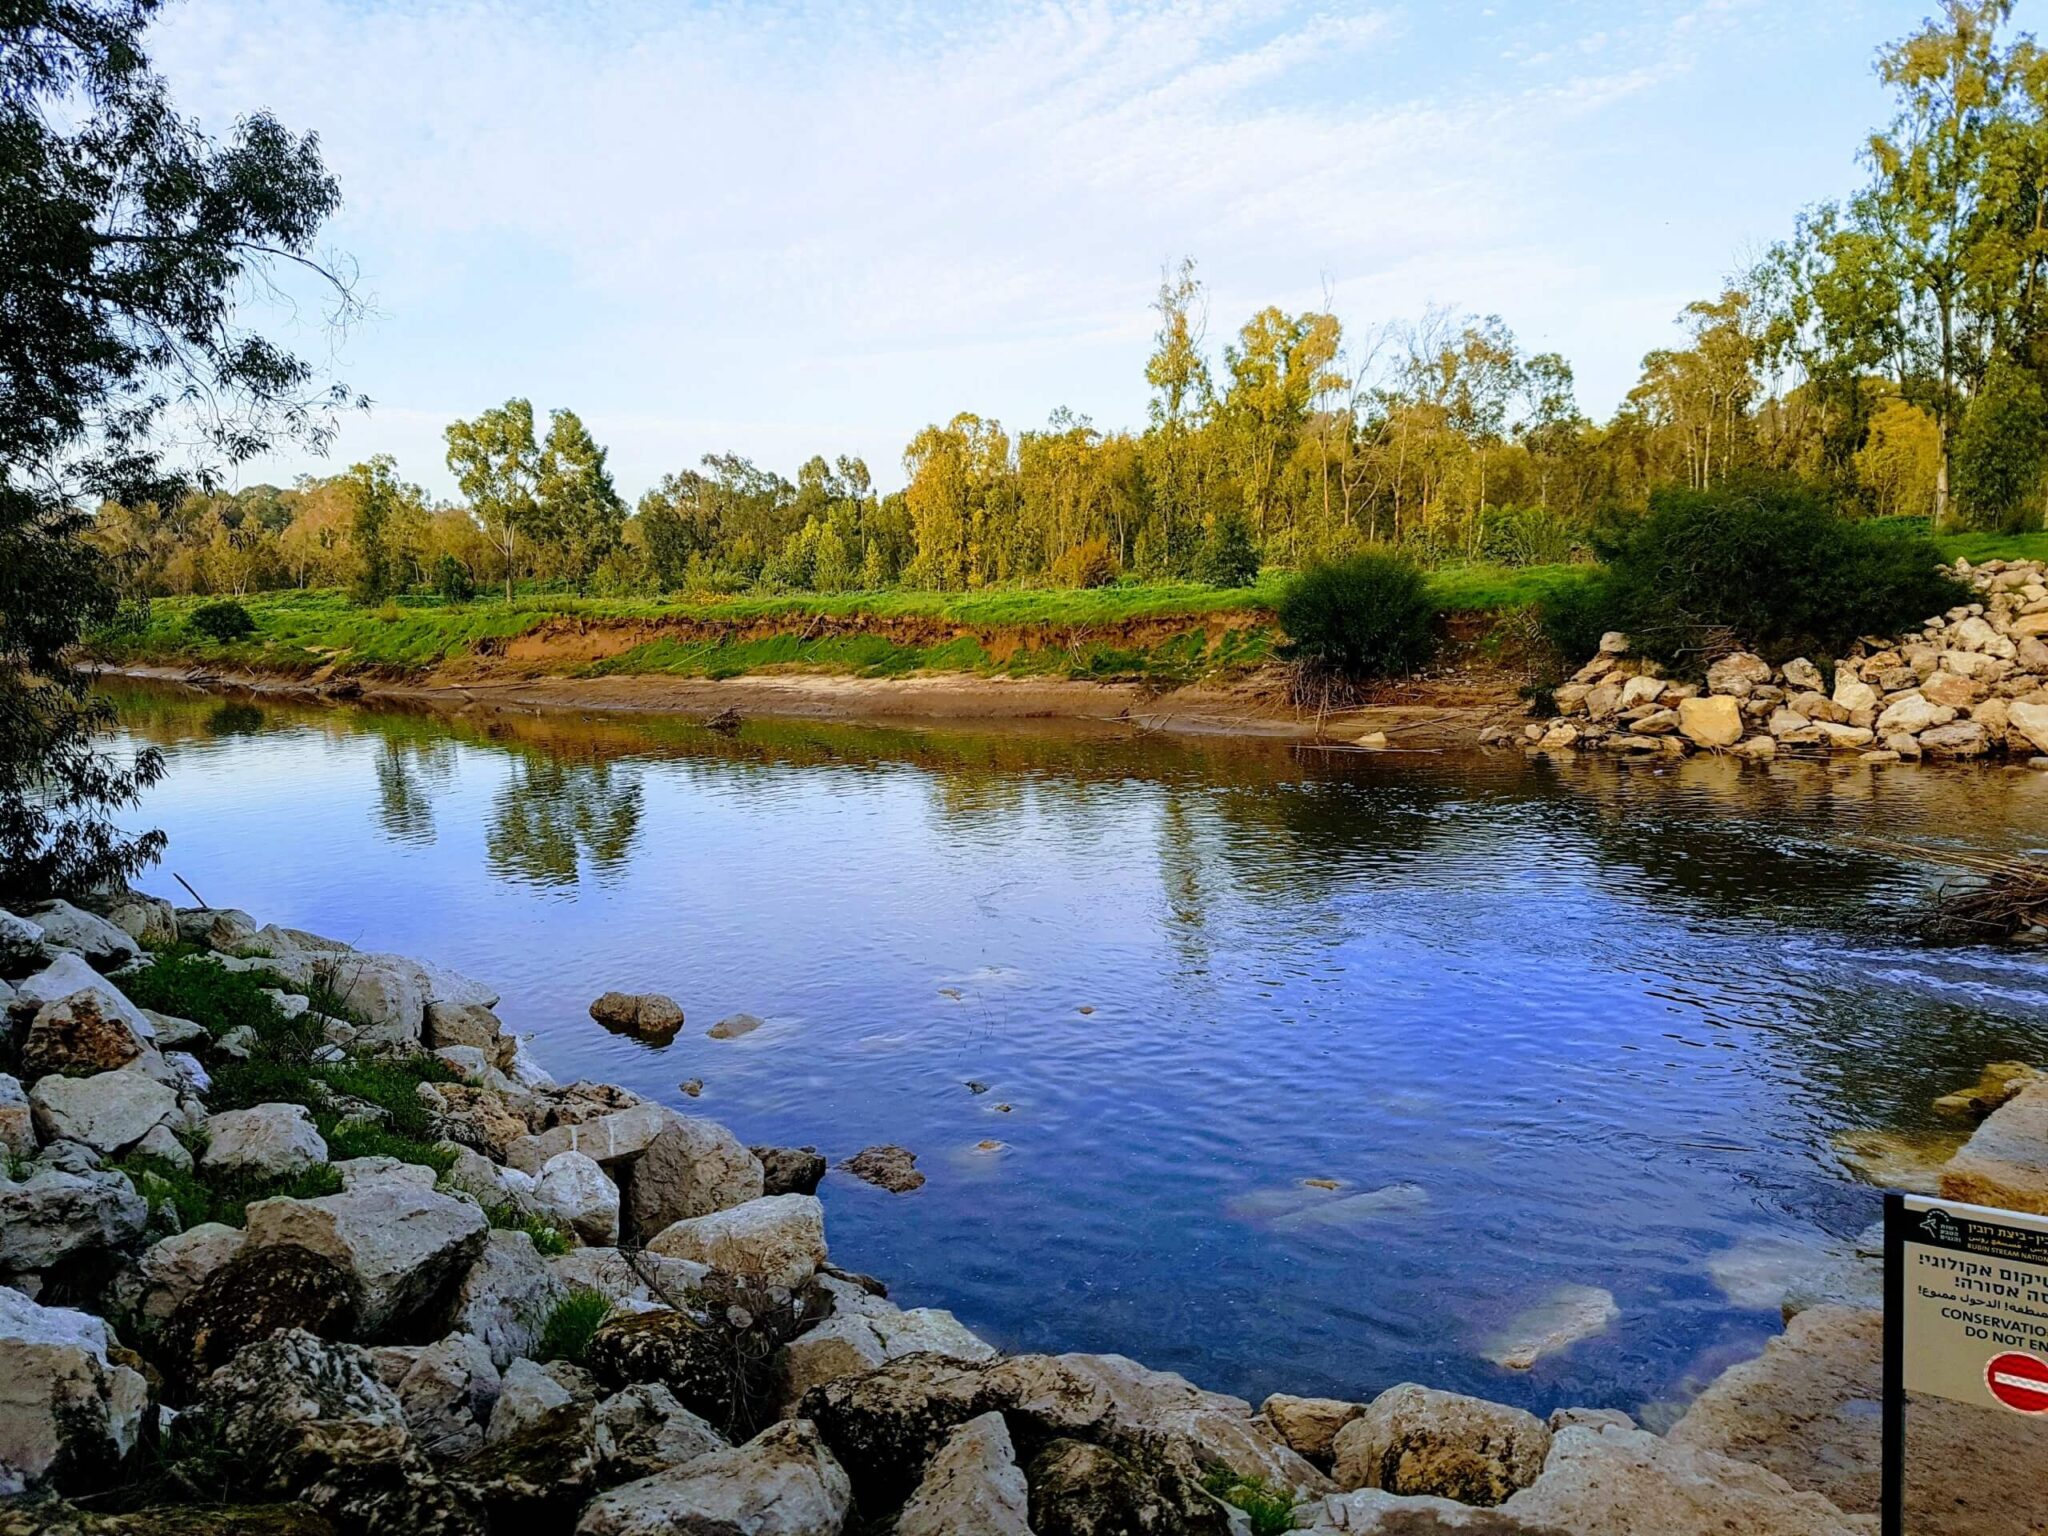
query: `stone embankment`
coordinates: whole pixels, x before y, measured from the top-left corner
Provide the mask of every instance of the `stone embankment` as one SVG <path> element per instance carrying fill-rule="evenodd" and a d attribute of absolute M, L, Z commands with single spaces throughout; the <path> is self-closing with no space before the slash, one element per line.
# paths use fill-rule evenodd
<path fill-rule="evenodd" d="M 1065 1536 L 1251 1532 L 1251 1509 L 1313 1532 L 1483 1532 L 1503 1536 L 1838 1536 L 1874 1530 L 1876 1314 L 1847 1305 L 1810 1307 L 1763 1356 L 1728 1373 L 1662 1436 L 1613 1411 L 1564 1406 L 1547 1415 L 1403 1383 L 1354 1402 L 1274 1395 L 1260 1409 L 1116 1355 L 1002 1354 L 943 1310 L 899 1307 L 880 1284 L 829 1262 L 818 1156 L 744 1145 L 723 1127 L 606 1084 L 554 1082 L 499 1022 L 490 987 L 423 961 L 358 951 L 315 935 L 124 893 L 97 913 L 63 905 L 0 920 L 0 1004 L 6 1015 L 0 1122 L 0 1533 L 287 1536 L 822 1536 L 893 1529 L 900 1536 Z M 1915 1510 L 1922 1536 L 2032 1532 L 2048 1515 L 1982 1458 L 2010 1448 L 1956 1436 L 1965 1489 Z M 1970 1187 L 2005 1194 L 2048 1136 L 2019 1095 L 1987 1120 Z M 181 966 L 198 1019 L 138 1006 Z M 188 1220 L 163 1189 L 233 1197 L 218 1219 Z M 276 1085 L 277 1101 L 229 1104 L 215 1082 Z M 376 1096 L 407 1072 L 415 1105 Z"/>
<path fill-rule="evenodd" d="M 1868 763 L 1972 759 L 1999 754 L 2048 764 L 2048 567 L 2037 561 L 1990 561 L 1974 568 L 1959 560 L 1951 571 L 1976 589 L 1978 600 L 1930 619 L 1920 631 L 1891 641 L 1868 639 L 1833 661 L 1800 657 L 1776 666 L 1740 650 L 1720 657 L 1705 668 L 1704 683 L 1669 678 L 1655 661 L 1631 655 L 1627 636 L 1604 636 L 1599 653 L 1555 692 L 1556 718 L 1515 727 L 1496 723 L 1481 734 L 1482 745 L 1520 744 L 1537 753 L 1588 750 L 1653 757 L 1714 750 L 1765 762 L 1783 754 L 1818 756 L 1847 754 Z"/>

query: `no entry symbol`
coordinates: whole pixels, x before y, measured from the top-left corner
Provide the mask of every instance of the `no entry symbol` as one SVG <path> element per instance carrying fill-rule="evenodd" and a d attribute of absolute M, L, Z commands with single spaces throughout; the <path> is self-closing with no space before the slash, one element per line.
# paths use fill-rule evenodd
<path fill-rule="evenodd" d="M 2009 1352 L 1993 1357 L 1986 1369 L 1986 1380 L 1989 1391 L 2006 1407 L 2022 1413 L 2035 1414 L 2048 1413 L 2048 1360 L 2031 1354 Z"/>

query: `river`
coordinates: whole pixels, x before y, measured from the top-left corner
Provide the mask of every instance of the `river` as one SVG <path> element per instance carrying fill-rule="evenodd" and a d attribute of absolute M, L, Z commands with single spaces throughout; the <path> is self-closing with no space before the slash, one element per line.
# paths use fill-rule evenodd
<path fill-rule="evenodd" d="M 1778 1330 L 1769 1298 L 1716 1284 L 1742 1256 L 1856 1232 L 1877 1216 L 1876 1193 L 1844 1172 L 1832 1138 L 1851 1129 L 1933 1130 L 1928 1101 L 1996 1058 L 2048 1059 L 2048 962 L 2029 953 L 1923 947 L 1910 927 L 1938 876 L 1872 843 L 1895 838 L 2011 849 L 2048 844 L 2048 776 L 2012 770 L 1525 762 L 1519 755 L 1367 756 L 1252 742 L 1045 729 L 971 733 L 751 722 L 729 737 L 680 720 L 420 714 L 216 698 L 165 687 L 121 685 L 124 729 L 165 749 L 170 770 L 137 817 L 170 833 L 167 862 L 140 884 L 183 901 L 173 870 L 218 905 L 486 977 L 552 1073 L 611 1081 L 731 1125 L 745 1141 L 814 1145 L 836 1158 L 881 1141 L 917 1151 L 926 1187 L 897 1197 L 833 1173 L 822 1188 L 836 1263 L 886 1277 L 903 1305 L 944 1305 L 1005 1348 L 1117 1351 L 1255 1400 L 1272 1390 L 1359 1398 L 1408 1379 L 1542 1408 L 1571 1403 L 1657 1411 Z M 1489 1363 L 1500 1330 L 1563 1284 L 1611 1290 L 1619 1321 L 1523 1373 Z M 690 1022 L 662 1049 L 605 1032 L 585 1010 L 611 988 L 671 993 Z M 744 1039 L 707 1039 L 708 1026 L 742 1010 L 767 1022 Z"/>

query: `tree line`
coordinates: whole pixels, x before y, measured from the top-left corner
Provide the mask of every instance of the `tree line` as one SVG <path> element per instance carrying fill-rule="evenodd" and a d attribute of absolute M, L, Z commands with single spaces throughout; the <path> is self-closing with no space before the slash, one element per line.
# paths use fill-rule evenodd
<path fill-rule="evenodd" d="M 1658 485 L 1710 486 L 1755 469 L 1798 475 L 1851 517 L 1926 517 L 1938 528 L 2040 526 L 2048 444 L 2048 58 L 2028 34 L 2006 35 L 2011 0 L 1949 0 L 1932 20 L 1877 56 L 1896 111 L 1865 147 L 1865 183 L 1849 197 L 1810 208 L 1784 242 L 1678 317 L 1679 339 L 1644 356 L 1639 380 L 1605 423 L 1580 410 L 1566 359 L 1525 349 L 1502 318 L 1434 310 L 1412 321 L 1349 326 L 1331 310 L 1262 309 L 1213 347 L 1206 292 L 1192 260 L 1162 276 L 1143 427 L 1105 429 L 1064 409 L 1020 432 L 969 411 L 919 430 L 903 450 L 901 488 L 883 493 L 861 459 L 812 457 L 791 480 L 738 454 L 716 453 L 663 478 L 628 509 L 590 432 L 571 410 L 553 410 L 543 431 L 521 398 L 447 427 L 447 460 L 462 500 L 436 502 L 383 457 L 291 488 L 193 494 L 174 504 L 105 504 L 94 534 L 140 592 L 241 592 L 264 587 L 349 585 L 365 598 L 422 586 L 454 594 L 529 580 L 594 591 L 1093 585 L 1123 576 L 1243 584 L 1264 564 L 1295 568 L 1369 546 L 1395 545 L 1428 562 L 1548 563 L 1582 557 L 1599 522 L 1642 509 Z"/>

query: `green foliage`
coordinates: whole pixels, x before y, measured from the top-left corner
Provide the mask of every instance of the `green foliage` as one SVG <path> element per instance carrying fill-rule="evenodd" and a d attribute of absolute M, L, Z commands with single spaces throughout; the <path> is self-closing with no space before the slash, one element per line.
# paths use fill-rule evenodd
<path fill-rule="evenodd" d="M 1245 1513 L 1249 1518 L 1252 1536 L 1282 1536 L 1295 1529 L 1296 1497 L 1286 1488 L 1269 1486 L 1264 1479 L 1257 1476 L 1241 1478 L 1225 1469 L 1210 1474 L 1204 1481 L 1204 1486 L 1211 1494 Z"/>
<path fill-rule="evenodd" d="M 1801 654 L 1836 657 L 1863 634 L 1894 634 L 1968 598 L 1965 587 L 1938 572 L 1939 552 L 1931 541 L 1839 517 L 1818 492 L 1793 480 L 1747 479 L 1704 492 L 1670 488 L 1653 495 L 1649 513 L 1606 541 L 1611 626 L 1627 631 L 1635 648 L 1666 662 L 1700 666 L 1709 652 L 1732 641 L 1777 662 Z"/>
<path fill-rule="evenodd" d="M 2048 455 L 2048 401 L 2033 370 L 2002 357 L 1992 364 L 1983 385 L 1964 413 L 1954 446 L 1953 487 L 1961 510 L 1975 526 L 2017 531 L 2030 523 L 2039 524 L 2044 453 Z"/>
<path fill-rule="evenodd" d="M 264 1036 L 287 1022 L 266 988 L 291 990 L 282 979 L 267 971 L 232 971 L 203 951 L 180 945 L 161 952 L 153 963 L 122 979 L 123 992 L 138 1006 L 196 1022 L 216 1037 L 245 1024 Z"/>
<path fill-rule="evenodd" d="M 605 1296 L 588 1288 L 578 1287 L 572 1289 L 553 1305 L 543 1323 L 536 1351 L 536 1359 L 542 1363 L 560 1360 L 576 1364 L 583 1362 L 594 1334 L 610 1314 L 611 1303 Z"/>
<path fill-rule="evenodd" d="M 1216 515 L 1196 552 L 1194 563 L 1194 575 L 1197 580 L 1218 588 L 1241 588 L 1251 586 L 1257 581 L 1262 560 L 1245 519 L 1236 509 L 1224 509 Z"/>
<path fill-rule="evenodd" d="M 187 1170 L 160 1158 L 131 1154 L 111 1165 L 127 1176 L 154 1214 L 166 1206 L 176 1212 L 182 1230 L 207 1221 L 240 1228 L 246 1220 L 246 1207 L 254 1201 L 275 1197 L 307 1199 L 338 1192 L 342 1188 L 340 1176 L 329 1164 L 321 1164 L 297 1174 L 271 1178 L 231 1177 L 210 1173 L 202 1167 Z"/>
<path fill-rule="evenodd" d="M 460 603 L 472 600 L 476 594 L 476 582 L 468 567 L 451 554 L 442 554 L 436 568 L 435 590 L 444 601 Z"/>
<path fill-rule="evenodd" d="M 1435 653 L 1440 612 L 1419 569 L 1404 557 L 1373 550 L 1333 564 L 1311 567 L 1287 585 L 1277 606 L 1278 623 L 1288 638 L 1281 651 L 1315 687 L 1344 686 L 1417 671 Z"/>
<path fill-rule="evenodd" d="M 492 1228 L 526 1233 L 541 1256 L 558 1256 L 569 1251 L 572 1242 L 558 1225 L 539 1213 L 522 1210 L 509 1202 L 484 1206 L 486 1218 Z"/>
<path fill-rule="evenodd" d="M 1545 638 L 1568 666 L 1575 667 L 1594 654 L 1604 634 L 1618 625 L 1615 596 L 1608 575 L 1602 570 L 1586 580 L 1554 591 L 1538 601 L 1537 610 Z"/>
<path fill-rule="evenodd" d="M 257 627 L 249 611 L 240 601 L 219 600 L 202 604 L 192 610 L 186 623 L 193 632 L 218 643 L 224 644 L 243 639 L 254 633 Z"/>

